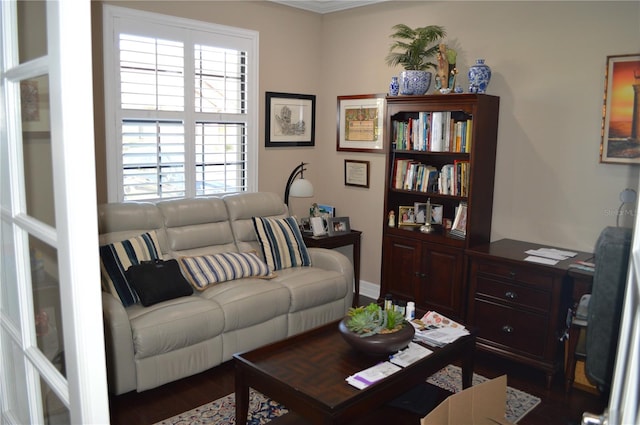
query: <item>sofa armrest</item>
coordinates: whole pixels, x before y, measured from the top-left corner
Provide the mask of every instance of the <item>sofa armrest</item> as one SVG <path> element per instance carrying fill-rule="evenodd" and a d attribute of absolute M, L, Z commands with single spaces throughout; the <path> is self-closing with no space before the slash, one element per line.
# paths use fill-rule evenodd
<path fill-rule="evenodd" d="M 354 274 L 353 265 L 349 259 L 343 254 L 338 251 L 325 248 L 308 248 L 311 259 L 312 266 L 328 270 L 336 271 L 344 275 L 348 283 L 350 281 L 353 289 L 353 284 Z"/>
<path fill-rule="evenodd" d="M 131 391 L 136 389 L 136 373 L 134 357 L 133 339 L 129 319 L 124 307 L 111 293 L 102 292 L 102 300 L 103 316 L 105 331 L 105 344 L 109 390 L 116 395 Z"/>

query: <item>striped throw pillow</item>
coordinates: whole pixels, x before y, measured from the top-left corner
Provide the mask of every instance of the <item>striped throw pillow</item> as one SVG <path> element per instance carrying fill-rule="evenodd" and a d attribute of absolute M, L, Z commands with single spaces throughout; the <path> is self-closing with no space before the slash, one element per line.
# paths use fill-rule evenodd
<path fill-rule="evenodd" d="M 138 264 L 143 261 L 162 259 L 162 254 L 159 248 L 156 232 L 152 231 L 123 241 L 100 246 L 101 272 L 104 289 L 118 298 L 125 307 L 138 303 L 140 300 L 138 295 L 128 282 L 126 275 L 126 271 L 130 266 Z"/>
<path fill-rule="evenodd" d="M 267 265 L 253 252 L 246 253 L 228 252 L 215 254 L 189 257 L 180 257 L 179 261 L 183 274 L 195 289 L 201 291 L 207 288 L 211 284 L 249 277 L 261 277 L 268 278 L 275 277 L 270 271 Z"/>
<path fill-rule="evenodd" d="M 252 218 L 258 241 L 261 246 L 264 258 L 268 266 L 273 270 L 279 270 L 292 267 L 311 266 L 311 259 L 296 220 L 292 217 L 278 219 L 274 218 L 254 217 Z"/>

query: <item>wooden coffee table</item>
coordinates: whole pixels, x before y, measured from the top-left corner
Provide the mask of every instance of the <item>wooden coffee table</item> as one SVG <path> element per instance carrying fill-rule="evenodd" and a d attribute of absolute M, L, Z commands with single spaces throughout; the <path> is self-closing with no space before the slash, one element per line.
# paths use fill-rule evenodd
<path fill-rule="evenodd" d="M 312 424 L 353 424 L 379 407 L 401 395 L 420 383 L 424 383 L 428 377 L 447 365 L 457 361 L 461 361 L 463 388 L 471 386 L 476 335 L 475 331 L 441 348 L 431 348 L 432 354 L 363 390 L 359 390 L 346 383 L 345 378 L 380 362 L 386 358 L 367 356 L 356 351 L 344 341 L 338 330 L 338 321 L 254 350 L 234 355 L 236 399 L 236 424 L 246 424 L 247 419 L 250 387 L 283 404 L 297 415 Z"/>

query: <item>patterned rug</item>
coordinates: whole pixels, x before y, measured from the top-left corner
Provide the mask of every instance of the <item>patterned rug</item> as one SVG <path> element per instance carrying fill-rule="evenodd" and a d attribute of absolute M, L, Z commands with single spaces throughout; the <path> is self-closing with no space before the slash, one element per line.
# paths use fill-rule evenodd
<path fill-rule="evenodd" d="M 194 409 L 164 420 L 153 425 L 235 425 L 235 398 L 233 393 Z M 268 423 L 272 419 L 289 412 L 284 406 L 267 398 L 260 393 L 250 389 L 249 416 L 248 425 L 259 425 Z M 540 403 L 540 399 L 524 392 L 507 386 L 506 419 L 513 423 L 517 422 Z M 453 392 L 459 392 L 461 388 L 461 370 L 458 366 L 449 365 L 427 379 L 427 382 Z M 474 373 L 473 378 L 473 386 L 489 379 Z"/>

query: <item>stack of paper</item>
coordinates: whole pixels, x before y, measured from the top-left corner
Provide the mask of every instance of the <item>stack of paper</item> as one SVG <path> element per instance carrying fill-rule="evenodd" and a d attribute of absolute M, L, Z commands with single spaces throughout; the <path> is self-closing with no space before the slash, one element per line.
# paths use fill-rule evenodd
<path fill-rule="evenodd" d="M 461 337 L 470 334 L 464 326 L 436 312 L 428 311 L 421 319 L 412 322 L 416 330 L 414 338 L 431 346 L 440 347 L 456 340 Z"/>
<path fill-rule="evenodd" d="M 578 254 L 576 252 L 560 250 L 553 248 L 538 248 L 540 249 L 533 250 L 533 249 L 525 251 L 526 254 L 531 254 L 525 258 L 525 261 L 533 262 L 550 265 L 554 265 L 561 261 L 574 257 Z"/>
<path fill-rule="evenodd" d="M 410 342 L 407 348 L 398 352 L 390 357 L 390 362 L 391 362 L 401 367 L 406 367 L 415 362 L 431 354 L 432 351 L 420 345 L 413 342 Z"/>
<path fill-rule="evenodd" d="M 387 361 L 386 361 L 357 373 L 346 378 L 346 381 L 351 385 L 359 389 L 363 389 L 384 378 L 402 369 L 400 367 Z"/>
<path fill-rule="evenodd" d="M 414 338 L 431 346 L 440 347 L 452 342 L 463 336 L 470 334 L 466 329 L 442 327 L 443 328 L 427 328 L 421 331 L 417 331 Z"/>

